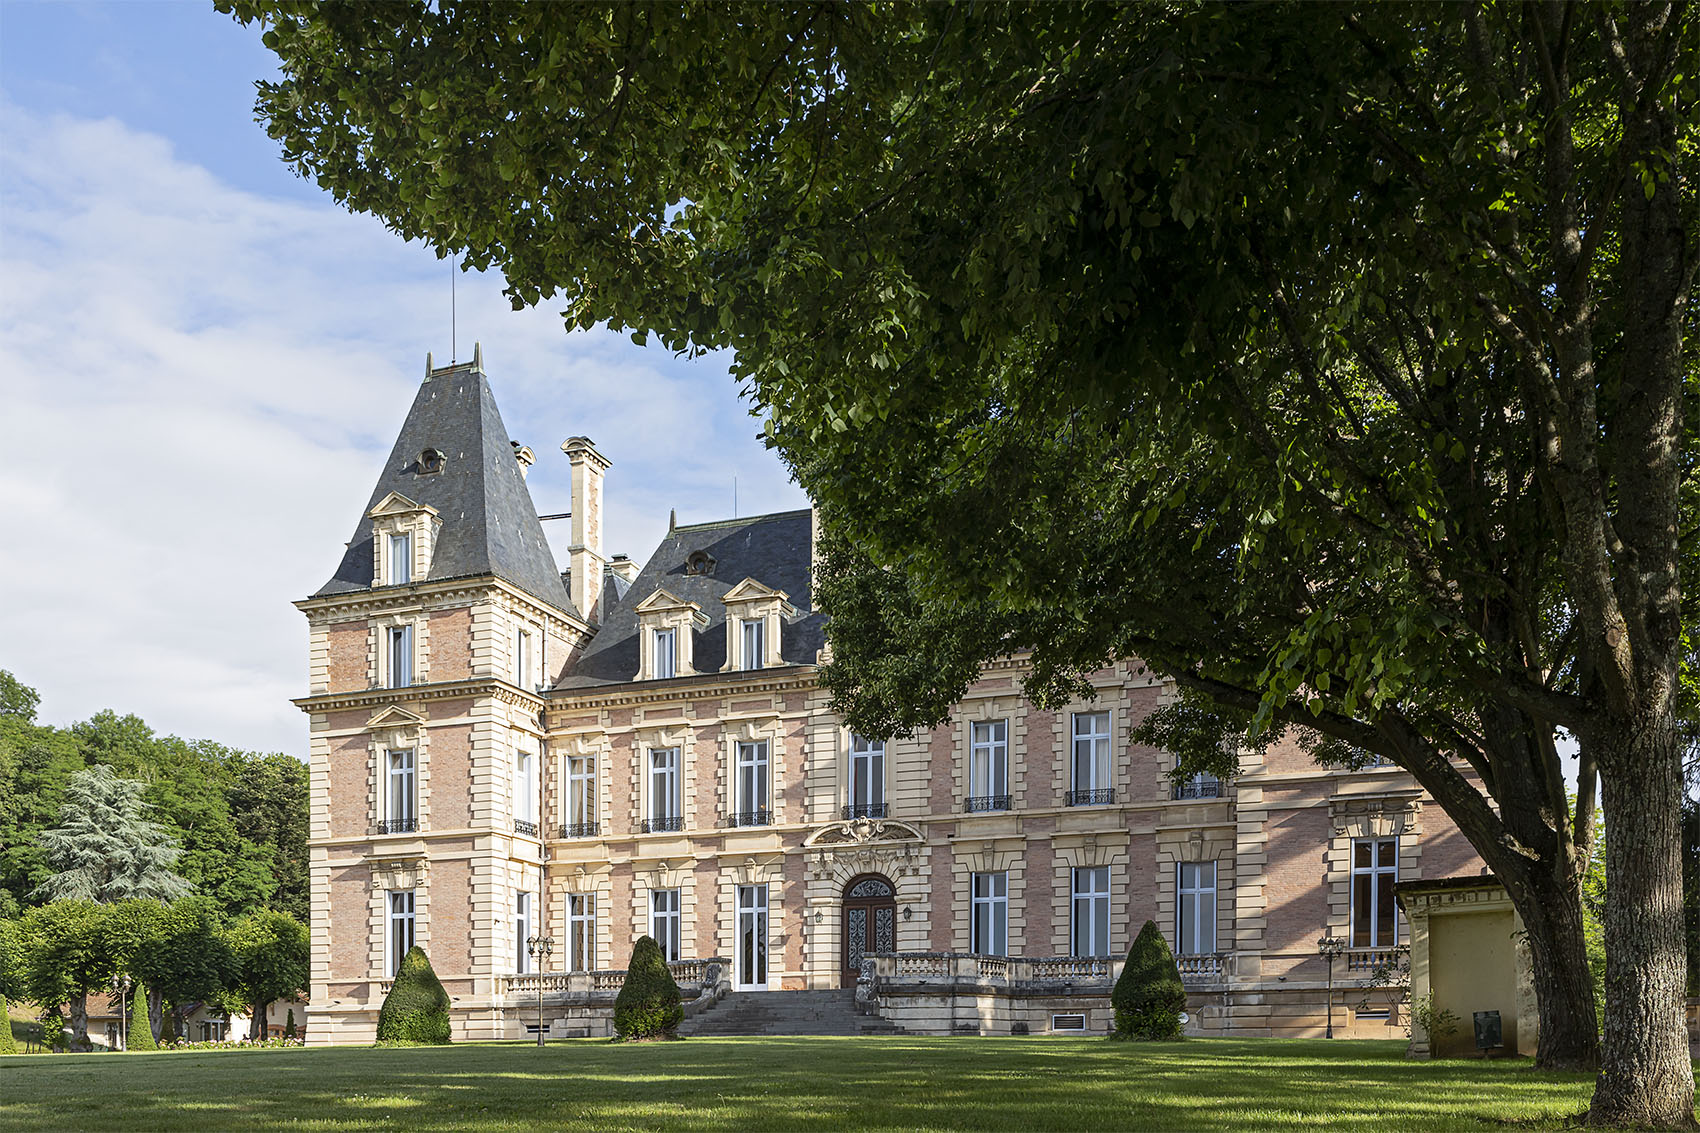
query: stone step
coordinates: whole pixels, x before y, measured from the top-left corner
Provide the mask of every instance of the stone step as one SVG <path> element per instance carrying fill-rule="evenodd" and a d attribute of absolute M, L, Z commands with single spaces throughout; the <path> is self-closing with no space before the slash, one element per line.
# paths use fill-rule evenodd
<path fill-rule="evenodd" d="M 680 1027 L 680 1034 L 692 1036 L 826 1035 L 903 1034 L 902 1029 L 882 1019 L 856 1013 L 853 989 L 827 989 L 808 991 L 747 992 L 731 994 L 711 1008 L 686 1020 Z"/>

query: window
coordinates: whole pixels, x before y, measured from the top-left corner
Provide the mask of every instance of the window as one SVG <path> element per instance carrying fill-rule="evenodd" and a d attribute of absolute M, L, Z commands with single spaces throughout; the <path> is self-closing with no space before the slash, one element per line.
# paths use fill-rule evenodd
<path fill-rule="evenodd" d="M 1111 714 L 1107 712 L 1073 714 L 1072 789 L 1067 800 L 1068 805 L 1089 805 L 1114 803 L 1114 796 L 1110 760 L 1110 730 Z"/>
<path fill-rule="evenodd" d="M 596 761 L 594 756 L 569 757 L 567 762 L 568 774 L 567 809 L 562 837 L 594 836 L 598 831 L 596 796 Z"/>
<path fill-rule="evenodd" d="M 210 1020 L 199 1023 L 200 1040 L 204 1042 L 222 1041 L 226 1034 L 227 1020 Z"/>
<path fill-rule="evenodd" d="M 1198 863 L 1177 863 L 1178 889 L 1176 938 L 1179 953 L 1185 955 L 1213 954 L 1216 950 L 1216 861 Z"/>
<path fill-rule="evenodd" d="M 1398 943 L 1398 913 L 1393 891 L 1397 876 L 1398 838 L 1355 839 L 1352 846 L 1351 885 L 1351 948 L 1392 947 Z"/>
<path fill-rule="evenodd" d="M 737 988 L 745 989 L 764 988 L 767 983 L 768 918 L 768 885 L 737 886 L 737 927 L 734 983 Z"/>
<path fill-rule="evenodd" d="M 680 762 L 680 748 L 652 748 L 649 753 L 649 815 L 644 832 L 675 831 L 682 829 L 682 812 Z"/>
<path fill-rule="evenodd" d="M 848 804 L 842 813 L 845 820 L 862 817 L 883 818 L 888 813 L 885 798 L 885 742 L 869 740 L 853 734 L 850 738 L 850 774 L 848 786 Z"/>
<path fill-rule="evenodd" d="M 388 688 L 408 688 L 413 682 L 413 638 L 411 625 L 390 627 L 387 631 L 387 642 Z"/>
<path fill-rule="evenodd" d="M 1086 1017 L 1082 1012 L 1072 1014 L 1052 1014 L 1051 1019 L 1051 1031 L 1056 1032 L 1084 1032 L 1086 1028 Z"/>
<path fill-rule="evenodd" d="M 741 743 L 737 745 L 735 797 L 737 809 L 733 816 L 732 826 L 768 825 L 771 819 L 768 809 L 768 746 L 766 742 Z"/>
<path fill-rule="evenodd" d="M 416 781 L 415 752 L 410 750 L 391 750 L 387 752 L 387 786 L 384 831 L 388 833 L 410 832 L 416 829 L 415 785 Z"/>
<path fill-rule="evenodd" d="M 669 679 L 676 676 L 676 630 L 672 628 L 652 630 L 653 668 L 653 679 Z"/>
<path fill-rule="evenodd" d="M 528 946 L 529 939 L 533 936 L 532 927 L 532 894 L 520 891 L 516 895 L 514 925 L 516 948 L 516 972 L 523 974 L 529 973 L 531 969 L 531 958 Z"/>
<path fill-rule="evenodd" d="M 517 832 L 535 836 L 538 832 L 536 822 L 536 789 L 533 758 L 530 752 L 520 751 L 515 755 L 513 786 L 512 792 L 515 828 Z"/>
<path fill-rule="evenodd" d="M 392 890 L 388 894 L 388 973 L 393 977 L 399 969 L 402 960 L 415 943 L 415 892 L 411 890 Z"/>
<path fill-rule="evenodd" d="M 742 668 L 747 670 L 763 668 L 766 659 L 765 644 L 765 619 L 760 618 L 744 619 L 740 622 L 742 643 L 741 652 Z"/>
<path fill-rule="evenodd" d="M 681 960 L 681 895 L 679 889 L 651 890 L 650 899 L 650 934 L 659 944 L 665 960 L 669 962 Z"/>
<path fill-rule="evenodd" d="M 1006 720 L 974 722 L 971 729 L 968 812 L 1006 810 L 1010 807 L 1007 748 L 1008 724 Z"/>
<path fill-rule="evenodd" d="M 565 962 L 567 971 L 590 971 L 595 969 L 595 943 L 596 931 L 595 894 L 568 894 L 567 899 L 567 934 Z"/>
<path fill-rule="evenodd" d="M 410 534 L 393 534 L 388 537 L 389 581 L 392 586 L 411 583 L 412 563 L 412 539 Z"/>
<path fill-rule="evenodd" d="M 1008 872 L 991 872 L 972 874 L 972 930 L 971 951 L 976 954 L 989 955 L 1007 955 Z"/>
<path fill-rule="evenodd" d="M 515 658 L 515 683 L 524 689 L 532 686 L 531 635 L 527 630 L 519 630 L 516 635 Z"/>
<path fill-rule="evenodd" d="M 1109 930 L 1109 867 L 1093 867 L 1072 869 L 1072 955 L 1080 957 L 1104 956 L 1110 953 Z"/>

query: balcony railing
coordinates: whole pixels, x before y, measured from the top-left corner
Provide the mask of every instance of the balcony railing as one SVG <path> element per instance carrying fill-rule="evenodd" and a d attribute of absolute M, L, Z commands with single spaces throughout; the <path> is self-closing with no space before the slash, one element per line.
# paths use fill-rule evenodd
<path fill-rule="evenodd" d="M 594 837 L 599 835 L 599 823 L 595 821 L 563 824 L 559 829 L 559 838 L 569 838 Z"/>
<path fill-rule="evenodd" d="M 1219 982 L 1223 981 L 1225 954 L 1221 953 L 1177 955 L 1175 959 L 1182 982 Z"/>
<path fill-rule="evenodd" d="M 1107 805 L 1115 803 L 1115 792 L 1113 788 L 1104 788 L 1091 790 L 1075 790 L 1067 792 L 1065 798 L 1067 806 Z"/>
<path fill-rule="evenodd" d="M 1367 977 L 1375 975 L 1379 971 L 1393 971 L 1400 963 L 1408 963 L 1408 945 L 1367 948 L 1350 948 L 1344 953 L 1347 973 Z"/>
<path fill-rule="evenodd" d="M 871 975 L 876 983 L 931 983 L 944 982 L 1054 985 L 1059 984 L 1099 986 L 1107 993 L 1121 963 L 1115 957 L 1012 957 L 942 952 L 904 952 L 867 955 L 864 960 L 863 975 Z"/>
<path fill-rule="evenodd" d="M 645 833 L 678 832 L 684 829 L 682 814 L 642 819 L 639 825 L 639 833 Z"/>
<path fill-rule="evenodd" d="M 1190 780 L 1177 784 L 1173 787 L 1172 798 L 1177 800 L 1222 798 L 1225 794 L 1224 785 L 1220 780 L 1209 779 L 1205 780 Z"/>
<path fill-rule="evenodd" d="M 887 803 L 861 803 L 847 805 L 841 808 L 841 816 L 844 821 L 860 818 L 887 818 L 889 808 Z"/>
<path fill-rule="evenodd" d="M 1012 796 L 1007 794 L 997 795 L 971 796 L 965 799 L 965 812 L 970 813 L 1005 811 L 1011 809 Z"/>
<path fill-rule="evenodd" d="M 764 826 L 772 824 L 772 816 L 770 811 L 766 809 L 753 810 L 755 811 L 732 812 L 727 815 L 726 825 L 730 827 L 743 827 Z"/>
<path fill-rule="evenodd" d="M 539 832 L 539 825 L 535 821 L 516 818 L 513 823 L 515 833 L 526 836 L 537 837 Z"/>
<path fill-rule="evenodd" d="M 572 997 L 616 993 L 623 987 L 628 970 L 597 969 L 589 971 L 553 972 L 514 974 L 505 977 L 506 992 L 517 995 L 534 996 L 538 994 Z M 667 966 L 675 981 L 688 996 L 709 983 L 725 981 L 730 972 L 730 961 L 723 957 L 669 961 Z"/>
<path fill-rule="evenodd" d="M 412 818 L 392 819 L 381 820 L 376 823 L 375 833 L 382 834 L 390 834 L 415 832 L 418 828 L 416 819 Z"/>

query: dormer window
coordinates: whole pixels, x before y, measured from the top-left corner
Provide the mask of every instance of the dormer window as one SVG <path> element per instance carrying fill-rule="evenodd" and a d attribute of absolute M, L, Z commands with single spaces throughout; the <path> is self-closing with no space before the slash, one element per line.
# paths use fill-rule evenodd
<path fill-rule="evenodd" d="M 389 585 L 409 584 L 412 580 L 412 553 L 413 541 L 410 533 L 393 534 L 388 537 L 389 569 Z"/>
<path fill-rule="evenodd" d="M 765 618 L 748 618 L 740 620 L 740 668 L 747 670 L 764 667 L 766 655 L 765 642 Z"/>
<path fill-rule="evenodd" d="M 727 654 L 723 671 L 756 670 L 782 664 L 781 637 L 786 620 L 795 617 L 797 611 L 789 602 L 786 594 L 747 578 L 723 595 L 722 601 L 726 609 L 726 632 Z"/>
<path fill-rule="evenodd" d="M 652 630 L 653 679 L 670 679 L 677 675 L 677 663 L 676 628 Z"/>
<path fill-rule="evenodd" d="M 707 552 L 702 550 L 697 550 L 690 553 L 686 560 L 685 573 L 689 575 L 712 575 L 716 564 L 715 558 Z"/>
<path fill-rule="evenodd" d="M 440 472 L 444 465 L 444 456 L 438 451 L 430 447 L 422 451 L 418 459 L 418 470 L 420 474 L 431 474 Z"/>
<path fill-rule="evenodd" d="M 696 603 L 684 601 L 664 589 L 658 589 L 634 608 L 638 616 L 640 652 L 638 680 L 658 680 L 694 674 L 694 631 L 707 627 L 708 619 Z"/>
<path fill-rule="evenodd" d="M 396 492 L 392 492 L 367 513 L 373 524 L 373 586 L 404 586 L 428 577 L 436 539 L 441 526 L 440 516 L 436 509 L 416 502 Z"/>

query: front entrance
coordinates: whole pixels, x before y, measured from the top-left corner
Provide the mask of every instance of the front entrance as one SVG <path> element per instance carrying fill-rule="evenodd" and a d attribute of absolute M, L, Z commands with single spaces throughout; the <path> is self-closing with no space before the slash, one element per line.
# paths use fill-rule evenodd
<path fill-rule="evenodd" d="M 736 990 L 766 990 L 768 985 L 767 963 L 768 955 L 768 886 L 762 885 L 737 886 L 737 937 L 734 986 Z"/>
<path fill-rule="evenodd" d="M 842 914 L 843 936 L 841 986 L 853 988 L 859 977 L 862 958 L 869 953 L 887 953 L 895 951 L 895 926 L 896 912 L 894 888 L 887 879 L 879 875 L 864 875 L 852 879 L 845 889 Z"/>

